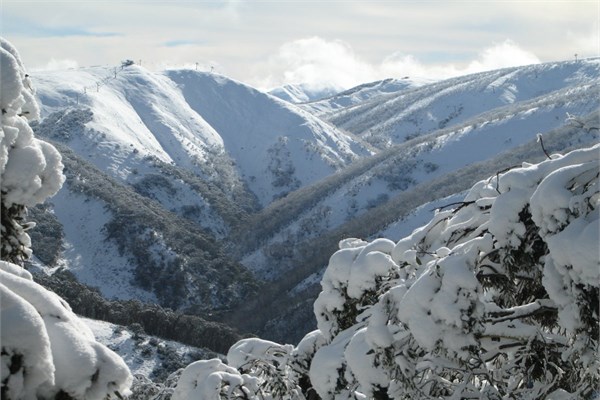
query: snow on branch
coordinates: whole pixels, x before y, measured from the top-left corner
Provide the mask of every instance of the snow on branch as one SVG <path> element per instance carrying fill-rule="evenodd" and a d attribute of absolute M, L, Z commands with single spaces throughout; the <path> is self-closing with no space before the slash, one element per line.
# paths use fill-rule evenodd
<path fill-rule="evenodd" d="M 63 166 L 59 152 L 48 143 L 35 139 L 27 120 L 39 118 L 39 111 L 28 75 L 24 71 L 23 65 L 15 48 L 0 37 L 0 76 L 1 80 L 0 105 L 2 110 L 0 136 L 0 167 L 2 227 L 0 248 L 2 259 L 21 264 L 31 253 L 29 236 L 25 233 L 29 226 L 21 221 L 25 214 L 25 208 L 40 203 L 57 192 L 65 179 L 62 173 Z"/>
<path fill-rule="evenodd" d="M 39 119 L 39 109 L 35 100 L 29 77 L 24 71 L 21 61 L 14 47 L 4 40 L 0 38 L 0 68 L 2 81 L 2 90 L 0 94 L 0 106 L 2 110 L 2 131 L 0 138 L 0 170 L 2 182 L 3 204 L 8 207 L 13 204 L 19 204 L 30 206 L 40 203 L 57 192 L 64 181 L 62 171 L 63 167 L 60 156 L 54 147 L 45 142 L 34 138 L 32 130 L 27 123 L 27 119 Z"/>

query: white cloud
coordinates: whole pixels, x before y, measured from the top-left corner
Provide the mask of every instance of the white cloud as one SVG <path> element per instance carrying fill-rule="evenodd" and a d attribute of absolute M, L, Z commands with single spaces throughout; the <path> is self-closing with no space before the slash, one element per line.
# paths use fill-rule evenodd
<path fill-rule="evenodd" d="M 159 64 L 166 60 L 173 64 L 219 61 L 222 73 L 243 81 L 266 87 L 292 80 L 308 81 L 318 84 L 327 81 L 346 86 L 390 76 L 407 75 L 446 76 L 477 68 L 490 68 L 517 62 L 514 54 L 504 57 L 476 53 L 494 43 L 498 54 L 507 54 L 516 47 L 532 51 L 542 60 L 572 59 L 575 52 L 581 57 L 597 55 L 599 50 L 598 3 L 593 1 L 511 1 L 491 0 L 483 2 L 329 1 L 320 2 L 227 0 L 211 1 L 133 1 L 111 0 L 79 2 L 36 2 L 36 7 L 30 7 L 31 1 L 11 0 L 3 6 L 4 35 L 16 45 L 28 66 L 45 65 L 50 58 L 76 60 L 81 66 L 115 64 L 126 58 L 142 59 L 145 65 Z M 39 35 L 45 30 L 57 31 L 80 28 L 90 32 L 118 32 L 120 36 L 108 37 Z M 195 42 L 197 46 L 165 47 L 165 40 L 182 38 Z M 445 59 L 438 58 L 438 65 L 430 62 L 446 51 Z M 520 45 L 502 42 L 509 37 Z M 329 68 L 327 72 L 316 72 L 319 66 Z"/>
<path fill-rule="evenodd" d="M 507 67 L 534 64 L 541 62 L 536 55 L 521 48 L 517 44 L 510 40 L 505 40 L 504 42 L 493 46 L 484 50 L 478 59 L 471 62 L 466 69 L 466 72 L 476 72 L 497 69 Z"/>
<path fill-rule="evenodd" d="M 55 70 L 62 70 L 75 68 L 79 68 L 77 61 L 70 59 L 63 59 L 59 60 L 52 58 L 49 62 L 44 65 L 31 68 L 34 70 L 42 71 Z"/>
<path fill-rule="evenodd" d="M 458 66 L 454 64 L 425 64 L 410 54 L 395 53 L 387 57 L 379 64 L 369 63 L 359 57 L 347 43 L 338 40 L 328 41 L 319 37 L 312 37 L 285 43 L 280 47 L 278 52 L 259 66 L 257 76 L 251 83 L 263 88 L 269 88 L 288 83 L 304 83 L 313 88 L 319 88 L 333 86 L 341 88 L 348 88 L 359 84 L 384 78 L 409 76 L 423 78 L 438 79 L 513 66 L 533 64 L 541 62 L 534 54 L 522 48 L 510 39 L 482 50 L 476 59 Z"/>
<path fill-rule="evenodd" d="M 359 58 L 348 44 L 339 40 L 327 41 L 319 37 L 312 37 L 285 43 L 279 49 L 278 53 L 270 57 L 267 61 L 257 67 L 259 79 L 254 79 L 258 85 L 266 88 L 280 85 L 286 83 L 306 83 L 310 88 L 318 89 L 328 85 L 343 88 L 352 86 L 364 79 L 368 80 L 374 76 L 373 67 Z"/>

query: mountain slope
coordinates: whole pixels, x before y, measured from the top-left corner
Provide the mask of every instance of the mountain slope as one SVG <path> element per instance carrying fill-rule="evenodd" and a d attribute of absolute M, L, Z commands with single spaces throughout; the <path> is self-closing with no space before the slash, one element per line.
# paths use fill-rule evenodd
<path fill-rule="evenodd" d="M 202 159 L 209 148 L 223 145 L 218 134 L 198 115 L 191 110 L 170 80 L 159 74 L 153 74 L 137 66 L 131 66 L 117 72 L 108 67 L 101 67 L 64 71 L 50 71 L 33 78 L 43 117 L 53 112 L 63 110 L 68 107 L 89 109 L 91 113 L 84 123 L 91 133 L 82 137 L 68 137 L 70 147 L 88 158 L 97 166 L 123 179 L 128 177 L 136 159 L 151 156 L 165 162 L 172 162 L 185 167 L 193 167 L 196 158 Z M 137 150 L 136 157 L 131 157 L 131 153 Z M 98 137 L 92 137 L 94 131 Z"/>
<path fill-rule="evenodd" d="M 343 109 L 363 103 L 373 98 L 388 94 L 391 94 L 425 85 L 434 82 L 431 80 L 405 77 L 401 79 L 390 78 L 383 80 L 363 84 L 320 100 L 315 100 L 301 104 L 302 108 L 310 112 L 325 118 L 327 115 Z"/>
<path fill-rule="evenodd" d="M 40 257 L 48 262 L 47 273 L 62 267 L 71 271 L 80 282 L 96 287 L 108 298 L 141 300 L 205 315 L 232 307 L 255 291 L 257 283 L 245 268 L 230 258 L 220 242 L 213 239 L 226 237 L 247 219 L 247 214 L 260 206 L 253 188 L 264 204 L 294 188 L 314 181 L 334 171 L 360 155 L 368 153 L 361 144 L 303 111 L 249 87 L 222 77 L 185 71 L 170 71 L 157 75 L 134 65 L 123 69 L 91 68 L 50 73 L 33 78 L 44 119 L 35 125 L 36 135 L 55 141 L 63 156 L 68 180 L 54 201 L 36 214 L 49 216 L 39 228 L 45 232 L 62 232 L 57 242 L 41 246 Z M 262 146 L 266 152 L 250 154 L 242 145 L 247 142 Z M 222 132 L 218 132 L 195 109 L 206 114 Z M 217 109 L 202 109 L 207 104 L 217 104 Z"/>
<path fill-rule="evenodd" d="M 177 83 L 188 103 L 199 114 L 221 135 L 227 151 L 235 161 L 242 175 L 263 206 L 292 190 L 316 181 L 336 171 L 355 159 L 370 154 L 364 146 L 349 136 L 296 107 L 241 83 L 217 75 L 192 71 L 168 71 L 167 75 Z"/>
<path fill-rule="evenodd" d="M 139 195 L 130 187 L 105 174 L 63 145 L 55 143 L 62 156 L 67 180 L 48 208 L 48 212 L 52 212 L 63 227 L 62 249 L 56 265 L 73 273 L 81 283 L 98 288 L 106 298 L 127 299 L 136 299 L 149 302 L 156 302 L 164 307 L 189 310 L 206 315 L 218 309 L 229 309 L 256 290 L 256 282 L 244 267 L 230 258 L 219 242 L 193 222 L 182 218 L 162 207 L 159 203 Z"/>
<path fill-rule="evenodd" d="M 220 388 L 230 384 L 238 392 L 224 397 L 283 398 L 455 399 L 462 398 L 597 399 L 600 380 L 597 357 L 599 328 L 598 313 L 600 273 L 598 251 L 600 236 L 598 151 L 600 144 L 565 153 L 548 155 L 541 163 L 523 163 L 478 180 L 459 202 L 442 207 L 428 222 L 397 242 L 384 238 L 367 241 L 355 238 L 341 240 L 322 277 L 320 293 L 314 303 L 317 330 L 309 329 L 297 346 L 280 344 L 252 337 L 232 345 L 227 355 L 227 366 L 218 360 L 191 365 L 182 373 L 173 397 L 179 400 L 195 397 L 219 397 Z M 588 134 L 585 125 L 561 133 Z M 571 138 L 561 138 L 563 149 Z M 595 118 L 591 131 L 599 129 Z"/>
<path fill-rule="evenodd" d="M 526 143 L 479 163 L 474 163 L 456 171 L 416 185 L 410 190 L 403 191 L 391 197 L 387 201 L 336 227 L 332 227 L 317 236 L 295 241 L 286 240 L 291 236 L 277 235 L 271 243 L 278 243 L 279 253 L 264 251 L 261 256 L 267 259 L 266 265 L 276 264 L 287 272 L 273 282 L 261 297 L 245 303 L 243 307 L 230 317 L 232 321 L 250 313 L 255 316 L 253 320 L 242 319 L 245 329 L 260 330 L 260 336 L 270 340 L 293 342 L 300 339 L 296 332 L 306 332 L 315 328 L 311 305 L 319 292 L 318 282 L 329 257 L 336 249 L 340 240 L 351 237 L 364 238 L 376 238 L 392 232 L 391 239 L 396 240 L 410 233 L 411 229 L 418 225 L 418 220 L 429 219 L 435 209 L 452 203 L 475 182 L 523 162 L 539 162 L 546 156 L 535 138 Z M 600 116 L 595 112 L 578 120 L 544 133 L 544 144 L 547 151 L 569 151 L 596 143 L 599 139 Z M 261 259 L 254 253 L 254 262 Z M 272 304 L 266 313 L 266 304 Z M 269 249 L 264 243 L 262 249 Z"/>
<path fill-rule="evenodd" d="M 544 94 L 530 98 L 523 94 L 524 99 L 460 118 L 441 129 L 434 129 L 383 150 L 374 156 L 360 160 L 347 168 L 317 183 L 294 192 L 251 217 L 247 231 L 237 231 L 243 264 L 260 276 L 272 281 L 269 292 L 257 301 L 256 309 L 247 302 L 240 315 L 254 312 L 257 316 L 267 302 L 277 300 L 277 309 L 270 308 L 270 314 L 261 322 L 256 318 L 252 329 L 262 329 L 261 335 L 274 340 L 289 340 L 301 326 L 312 329 L 310 306 L 318 291 L 315 285 L 329 255 L 334 251 L 339 240 L 348 237 L 377 237 L 382 231 L 410 234 L 401 222 L 419 214 L 419 209 L 447 204 L 442 199 L 449 196 L 449 202 L 476 180 L 504 169 L 519 160 L 515 154 L 525 159 L 536 153 L 543 157 L 540 145 L 535 143 L 538 133 L 555 138 L 550 151 L 563 151 L 588 145 L 598 140 L 599 79 L 600 72 L 593 60 L 580 71 L 581 65 L 569 62 L 537 66 L 540 71 L 548 71 L 570 77 L 552 83 Z M 446 100 L 465 99 L 472 95 L 473 82 L 503 72 L 495 71 L 483 76 L 467 77 L 457 81 L 443 82 L 454 94 Z M 376 97 L 362 106 L 372 105 L 396 95 Z M 452 107 L 438 98 L 436 107 Z M 374 116 L 381 115 L 385 108 L 375 108 Z M 518 150 L 526 143 L 527 155 Z M 351 119 L 352 106 L 344 112 Z M 513 71 L 512 76 L 517 76 L 524 71 Z M 531 67 L 523 67 L 525 72 L 531 73 Z M 439 82 L 432 85 L 439 88 Z"/>
<path fill-rule="evenodd" d="M 554 91 L 570 86 L 585 84 L 598 79 L 600 68 L 600 59 L 585 60 L 540 64 L 524 67 L 509 68 L 453 78 L 386 96 L 380 96 L 364 103 L 338 111 L 328 116 L 328 120 L 335 125 L 359 136 L 378 147 L 383 148 L 434 130 L 460 123 L 481 113 L 495 108 L 517 103 L 546 95 Z"/>
<path fill-rule="evenodd" d="M 328 87 L 315 89 L 311 85 L 303 84 L 285 84 L 285 85 L 272 89 L 268 91 L 269 94 L 293 104 L 298 104 L 316 101 L 332 96 L 339 92 L 340 88 Z"/>
<path fill-rule="evenodd" d="M 90 110 L 81 116 L 85 128 L 80 135 L 71 135 L 64 138 L 68 146 L 98 167 L 123 180 L 134 182 L 146 172 L 149 158 L 190 170 L 219 185 L 228 192 L 255 196 L 262 206 L 292 190 L 317 180 L 348 164 L 351 160 L 370 153 L 360 142 L 295 107 L 240 83 L 218 75 L 186 70 L 169 71 L 154 73 L 137 66 L 130 66 L 122 69 L 102 67 L 53 72 L 33 77 L 44 118 L 54 112 L 63 112 L 68 108 Z"/>
<path fill-rule="evenodd" d="M 429 133 L 389 148 L 372 157 L 361 160 L 322 181 L 292 193 L 280 202 L 276 202 L 251 218 L 248 228 L 254 233 L 250 236 L 247 231 L 236 232 L 244 258 L 243 263 L 262 276 L 273 278 L 284 271 L 286 263 L 277 258 L 281 256 L 280 248 L 287 248 L 286 244 L 300 242 L 310 237 L 317 237 L 364 213 L 369 209 L 385 203 L 396 194 L 411 190 L 415 185 L 435 179 L 476 162 L 481 162 L 496 155 L 501 151 L 507 151 L 535 138 L 538 132 L 545 132 L 563 125 L 567 114 L 587 114 L 599 108 L 600 104 L 597 94 L 600 86 L 597 82 L 584 85 L 569 87 L 532 100 L 496 108 L 456 125 Z"/>

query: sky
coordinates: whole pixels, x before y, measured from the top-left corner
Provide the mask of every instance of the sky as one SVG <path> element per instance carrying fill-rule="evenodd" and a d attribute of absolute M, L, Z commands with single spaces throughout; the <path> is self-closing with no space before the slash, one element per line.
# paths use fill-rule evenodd
<path fill-rule="evenodd" d="M 315 88 L 333 86 L 345 89 L 363 83 L 385 78 L 410 76 L 437 79 L 516 65 L 580 58 L 600 56 L 600 0 L 536 1 L 531 0 L 475 1 L 441 0 L 436 1 L 370 0 L 135 0 L 0 0 L 0 34 L 16 46 L 27 68 L 33 71 L 103 65 L 118 65 L 127 58 L 154 70 L 185 66 L 202 70 L 211 70 L 263 89 L 267 89 L 289 83 L 303 83 Z"/>

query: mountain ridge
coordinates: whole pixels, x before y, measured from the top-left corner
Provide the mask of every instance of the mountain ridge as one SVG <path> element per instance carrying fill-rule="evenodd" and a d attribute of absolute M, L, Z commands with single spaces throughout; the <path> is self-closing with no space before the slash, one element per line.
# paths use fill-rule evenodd
<path fill-rule="evenodd" d="M 81 159 L 69 168 L 70 181 L 56 199 L 65 202 L 63 210 L 46 208 L 67 226 L 59 264 L 67 268 L 76 266 L 77 254 L 90 255 L 95 242 L 120 243 L 126 256 L 121 260 L 115 250 L 115 267 L 140 271 L 131 260 L 153 260 L 152 272 L 132 286 L 151 288 L 148 299 L 158 295 L 163 301 L 182 287 L 203 287 L 198 304 L 182 303 L 193 312 L 263 335 L 272 327 L 276 339 L 295 338 L 290 330 L 301 331 L 312 323 L 308 310 L 323 266 L 339 240 L 352 235 L 373 235 L 388 230 L 407 233 L 396 227 L 400 208 L 405 219 L 413 210 L 467 188 L 449 185 L 445 192 L 437 186 L 451 184 L 453 174 L 475 163 L 484 163 L 503 151 L 507 153 L 563 125 L 567 114 L 571 124 L 599 108 L 599 60 L 579 63 L 565 62 L 487 72 L 435 83 L 378 93 L 384 82 L 366 84 L 340 94 L 338 99 L 368 90 L 364 97 L 330 114 L 310 115 L 310 104 L 293 105 L 226 77 L 187 70 L 174 70 L 153 74 L 139 68 L 113 72 L 94 95 L 96 100 L 79 98 L 74 84 L 84 84 L 81 76 L 68 85 L 57 84 L 60 72 L 42 82 L 38 95 L 44 117 L 35 130 L 40 136 L 54 140 Z M 87 161 L 125 195 L 115 196 L 147 203 L 156 209 L 145 217 L 137 218 L 135 230 L 127 225 L 127 215 L 137 215 L 126 207 L 107 203 L 97 204 L 92 197 L 81 197 L 77 202 L 67 201 L 93 189 L 88 180 L 103 179 L 96 171 L 86 179 L 77 169 Z M 125 128 L 110 131 L 100 123 L 114 117 L 109 106 L 123 101 L 128 114 L 138 117 L 112 120 L 110 126 L 139 127 L 145 134 L 120 140 Z M 179 256 L 185 266 L 187 257 L 200 258 L 159 291 L 154 279 L 174 270 L 167 266 Z M 521 94 L 511 78 L 536 75 L 540 86 L 560 72 L 565 78 L 540 92 L 530 84 Z M 176 225 L 204 235 L 218 250 L 203 249 L 203 240 L 170 239 Z M 78 207 L 81 215 L 96 215 L 94 226 L 66 218 L 69 207 Z M 395 127 L 392 117 L 405 114 L 404 131 L 382 130 L 380 135 L 368 135 L 384 126 Z M 252 293 L 281 297 L 277 307 L 264 308 Z M 280 314 L 255 319 L 264 325 L 249 324 L 243 317 L 269 310 Z M 581 147 L 599 137 L 593 132 L 578 136 Z M 408 210 L 397 200 L 415 195 Z M 243 314 L 228 312 L 241 302 L 246 303 Z M 99 289 L 111 294 L 110 281 L 105 278 Z M 110 236 L 120 229 L 127 230 L 129 237 Z M 95 71 L 95 79 L 112 71 L 106 68 Z M 78 229 L 87 242 L 73 240 Z M 162 140 L 143 139 L 154 131 Z M 203 129 L 196 138 L 189 126 Z M 492 100 L 478 104 L 480 93 Z M 117 219 L 105 210 L 121 210 Z M 186 119 L 187 112 L 191 122 L 178 123 L 176 117 Z M 435 115 L 426 117 L 427 104 Z M 423 94 L 422 102 L 409 102 Z M 165 90 L 144 98 L 155 89 Z M 253 165 L 254 170 L 244 170 L 243 165 Z M 138 147 L 143 143 L 155 143 L 146 148 Z M 289 329 L 281 325 L 289 317 Z M 297 310 L 295 323 L 290 310 Z M 158 148 L 172 150 L 152 153 Z M 164 219 L 162 225 L 150 221 Z M 208 145 L 202 137 L 212 138 Z M 85 282 L 94 285 L 93 277 Z"/>

